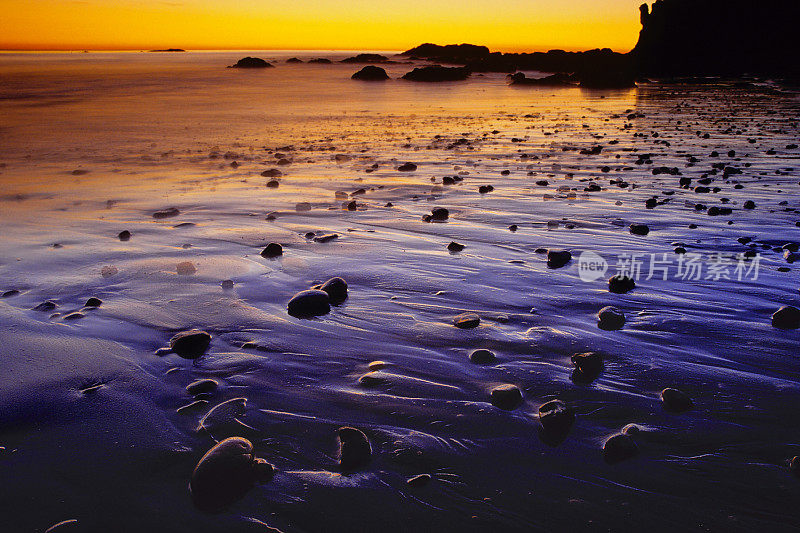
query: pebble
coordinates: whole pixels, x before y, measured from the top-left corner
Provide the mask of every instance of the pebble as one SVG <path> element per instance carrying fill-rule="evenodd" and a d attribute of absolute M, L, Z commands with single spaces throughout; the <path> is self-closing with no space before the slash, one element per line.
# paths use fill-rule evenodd
<path fill-rule="evenodd" d="M 298 212 L 305 212 L 310 211 L 312 210 L 312 206 L 310 203 L 306 202 L 301 202 L 296 204 L 295 209 Z"/>
<path fill-rule="evenodd" d="M 158 219 L 171 218 L 179 215 L 180 211 L 176 208 L 172 207 L 164 210 L 154 212 L 152 215 L 153 218 Z"/>
<path fill-rule="evenodd" d="M 631 278 L 617 274 L 613 276 L 608 280 L 609 290 L 610 292 L 618 294 L 623 294 L 628 292 L 634 289 L 636 285 L 634 280 Z"/>
<path fill-rule="evenodd" d="M 550 431 L 559 432 L 569 428 L 574 421 L 575 415 L 574 410 L 569 407 L 561 400 L 555 399 L 541 405 L 538 410 L 539 419 L 542 426 L 545 430 Z"/>
<path fill-rule="evenodd" d="M 479 187 L 479 193 L 484 194 L 494 191 L 494 187 L 490 185 L 484 185 Z"/>
<path fill-rule="evenodd" d="M 85 307 L 100 307 L 103 303 L 101 299 L 94 297 L 90 297 L 86 302 L 84 306 Z"/>
<path fill-rule="evenodd" d="M 170 341 L 170 349 L 179 356 L 188 359 L 195 359 L 203 355 L 208 349 L 212 338 L 210 334 L 201 330 L 194 329 L 179 333 L 172 337 Z"/>
<path fill-rule="evenodd" d="M 492 351 L 484 349 L 479 349 L 472 352 L 469 357 L 470 361 L 475 364 L 493 364 L 496 360 L 496 356 Z"/>
<path fill-rule="evenodd" d="M 189 394 L 194 395 L 205 393 L 210 393 L 215 391 L 218 387 L 218 381 L 211 379 L 202 379 L 195 381 L 186 386 L 186 390 Z"/>
<path fill-rule="evenodd" d="M 416 164 L 408 162 L 402 165 L 397 168 L 398 171 L 407 172 L 416 171 L 418 167 L 417 166 Z"/>
<path fill-rule="evenodd" d="M 195 265 L 189 261 L 184 262 L 176 264 L 176 271 L 178 275 L 192 275 L 196 273 L 197 269 Z"/>
<path fill-rule="evenodd" d="M 464 250 L 465 246 L 461 244 L 454 241 L 448 245 L 447 249 L 451 252 L 459 252 Z"/>
<path fill-rule="evenodd" d="M 638 447 L 635 441 L 629 434 L 620 433 L 610 436 L 604 443 L 602 449 L 603 459 L 610 464 L 616 463 L 633 457 L 638 454 Z"/>
<path fill-rule="evenodd" d="M 283 176 L 283 174 L 280 170 L 276 169 L 270 169 L 263 171 L 261 174 L 262 177 L 267 177 L 274 178 Z"/>
<path fill-rule="evenodd" d="M 281 245 L 273 242 L 268 244 L 260 253 L 261 256 L 267 258 L 275 258 L 283 255 L 283 250 Z"/>
<path fill-rule="evenodd" d="M 504 384 L 493 388 L 490 395 L 492 405 L 501 409 L 508 410 L 513 410 L 521 404 L 523 399 L 521 390 L 516 385 L 510 384 Z"/>
<path fill-rule="evenodd" d="M 321 284 L 318 289 L 328 294 L 329 298 L 332 303 L 340 303 L 347 299 L 348 295 L 348 286 L 345 280 L 340 277 L 334 277 Z"/>
<path fill-rule="evenodd" d="M 417 488 L 427 486 L 432 479 L 432 476 L 429 474 L 421 474 L 408 478 L 406 481 L 407 485 Z"/>
<path fill-rule="evenodd" d="M 209 402 L 204 399 L 198 399 L 180 407 L 176 409 L 176 413 L 181 414 L 185 414 L 195 412 L 207 407 Z"/>
<path fill-rule="evenodd" d="M 352 472 L 366 465 L 371 459 L 372 451 L 369 439 L 361 430 L 351 427 L 342 427 L 337 430 L 339 445 L 339 466 L 343 472 Z"/>
<path fill-rule="evenodd" d="M 480 318 L 477 314 L 471 313 L 464 313 L 454 317 L 454 325 L 461 329 L 470 329 L 478 327 L 480 323 Z"/>
<path fill-rule="evenodd" d="M 449 212 L 447 208 L 437 207 L 432 209 L 430 217 L 432 221 L 446 221 L 449 217 Z"/>
<path fill-rule="evenodd" d="M 292 316 L 299 318 L 307 318 L 327 314 L 330 310 L 330 299 L 329 294 L 321 290 L 312 289 L 299 292 L 293 296 L 288 303 L 288 313 Z"/>
<path fill-rule="evenodd" d="M 571 357 L 571 361 L 576 370 L 576 374 L 580 375 L 577 377 L 587 380 L 592 380 L 603 370 L 603 358 L 601 354 L 597 352 L 576 353 Z"/>
<path fill-rule="evenodd" d="M 19 295 L 20 291 L 16 289 L 13 289 L 3 292 L 1 296 L 4 298 L 7 298 Z"/>
<path fill-rule="evenodd" d="M 227 279 L 229 280 L 223 280 L 221 283 L 221 288 L 225 290 L 229 290 L 233 289 L 234 285 L 234 284 L 233 280 Z"/>
<path fill-rule="evenodd" d="M 242 498 L 255 482 L 269 480 L 274 474 L 274 468 L 264 461 L 256 458 L 252 443 L 247 439 L 240 437 L 231 437 L 215 445 L 200 459 L 192 474 L 189 488 L 195 505 L 202 510 L 216 510 L 221 509 Z"/>
<path fill-rule="evenodd" d="M 131 232 L 127 230 L 122 230 L 118 235 L 118 239 L 121 241 L 129 241 L 132 235 Z"/>
<path fill-rule="evenodd" d="M 57 307 L 57 304 L 54 302 L 49 300 L 39 304 L 32 309 L 43 312 L 51 311 Z"/>
<path fill-rule="evenodd" d="M 795 456 L 790 460 L 789 467 L 790 470 L 795 476 L 800 477 L 800 456 Z"/>
<path fill-rule="evenodd" d="M 793 306 L 783 306 L 773 313 L 771 318 L 772 326 L 781 329 L 796 329 L 800 327 L 800 310 Z"/>
<path fill-rule="evenodd" d="M 547 255 L 547 264 L 548 268 L 555 269 L 560 268 L 564 266 L 571 260 L 572 256 L 570 252 L 566 251 L 548 250 Z"/>
<path fill-rule="evenodd" d="M 644 236 L 648 235 L 650 230 L 648 226 L 644 224 L 631 224 L 629 227 L 630 233 L 634 235 Z"/>
<path fill-rule="evenodd" d="M 74 312 L 64 316 L 64 320 L 71 321 L 77 320 L 81 319 L 85 317 L 85 315 L 79 312 Z"/>
<path fill-rule="evenodd" d="M 618 330 L 622 328 L 626 322 L 626 318 L 623 312 L 616 308 L 611 306 L 605 306 L 598 313 L 598 328 L 609 331 L 614 330 Z"/>
<path fill-rule="evenodd" d="M 671 411 L 680 412 L 686 411 L 692 408 L 694 404 L 690 397 L 683 392 L 673 388 L 664 388 L 660 394 L 661 400 L 665 408 Z"/>

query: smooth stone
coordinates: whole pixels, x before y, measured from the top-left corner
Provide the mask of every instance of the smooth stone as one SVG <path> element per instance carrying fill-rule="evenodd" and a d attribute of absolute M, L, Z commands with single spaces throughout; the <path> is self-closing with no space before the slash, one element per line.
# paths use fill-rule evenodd
<path fill-rule="evenodd" d="M 401 165 L 396 169 L 399 171 L 405 172 L 409 172 L 416 171 L 418 167 L 417 166 L 417 165 L 413 163 L 408 162 L 406 163 Z"/>
<path fill-rule="evenodd" d="M 597 352 L 576 353 L 571 357 L 571 361 L 580 377 L 587 379 L 592 379 L 598 375 L 603 369 L 603 358 L 601 354 Z"/>
<path fill-rule="evenodd" d="M 462 313 L 464 314 L 457 315 L 454 319 L 454 325 L 461 329 L 470 329 L 478 327 L 480 324 L 480 318 L 477 314 L 471 313 Z"/>
<path fill-rule="evenodd" d="M 361 430 L 350 427 L 342 427 L 337 430 L 339 445 L 339 466 L 343 472 L 351 472 L 369 463 L 372 453 L 370 442 L 366 435 Z"/>
<path fill-rule="evenodd" d="M 263 171 L 261 174 L 262 177 L 268 177 L 272 178 L 281 177 L 283 176 L 283 174 L 280 170 L 276 169 L 270 169 Z"/>
<path fill-rule="evenodd" d="M 300 318 L 318 316 L 326 314 L 330 311 L 330 299 L 329 294 L 321 290 L 312 289 L 299 292 L 293 296 L 288 303 L 288 313 L 292 316 Z"/>
<path fill-rule="evenodd" d="M 618 294 L 623 294 L 628 292 L 634 289 L 636 285 L 634 280 L 626 276 L 621 276 L 618 274 L 613 276 L 608 280 L 609 290 L 610 292 Z"/>
<path fill-rule="evenodd" d="M 555 399 L 541 405 L 538 410 L 539 419 L 542 426 L 545 430 L 558 432 L 567 429 L 573 423 L 575 416 L 574 411 L 561 400 Z"/>
<path fill-rule="evenodd" d="M 5 298 L 16 296 L 20 294 L 20 291 L 16 289 L 11 289 L 13 290 L 9 290 L 2 293 L 2 297 Z"/>
<path fill-rule="evenodd" d="M 506 410 L 513 410 L 521 404 L 523 399 L 521 390 L 516 385 L 508 384 L 504 384 L 493 388 L 490 395 L 491 403 L 496 407 Z"/>
<path fill-rule="evenodd" d="M 479 364 L 491 364 L 496 361 L 496 357 L 494 353 L 489 350 L 483 349 L 479 349 L 474 351 L 470 354 L 469 358 L 472 363 Z"/>
<path fill-rule="evenodd" d="M 129 241 L 132 235 L 131 232 L 127 230 L 122 230 L 118 235 L 118 239 L 121 241 Z"/>
<path fill-rule="evenodd" d="M 186 386 L 186 390 L 189 394 L 194 395 L 205 393 L 210 393 L 215 391 L 218 386 L 218 382 L 212 379 L 202 379 L 195 381 Z"/>
<path fill-rule="evenodd" d="M 271 477 L 274 469 L 265 467 L 265 463 L 256 459 L 252 443 L 247 439 L 240 437 L 231 437 L 213 446 L 199 461 L 192 474 L 189 488 L 195 505 L 202 510 L 214 510 L 221 509 L 242 498 L 252 487 L 256 481 L 262 481 Z"/>
<path fill-rule="evenodd" d="M 555 269 L 561 268 L 567 264 L 572 258 L 571 252 L 567 251 L 547 250 L 547 264 L 548 268 Z"/>
<path fill-rule="evenodd" d="M 171 218 L 179 215 L 180 211 L 176 208 L 172 207 L 164 210 L 154 212 L 152 215 L 153 218 L 158 219 Z"/>
<path fill-rule="evenodd" d="M 626 424 L 628 425 L 624 426 L 621 432 L 624 434 L 632 436 L 635 435 L 639 434 L 642 430 L 638 425 L 634 424 Z"/>
<path fill-rule="evenodd" d="M 417 488 L 427 486 L 432 479 L 432 476 L 429 474 L 421 474 L 408 478 L 406 481 L 407 485 Z"/>
<path fill-rule="evenodd" d="M 230 290 L 234 288 L 234 284 L 233 280 L 222 280 L 221 285 L 222 289 L 226 290 Z"/>
<path fill-rule="evenodd" d="M 77 320 L 81 319 L 85 317 L 85 315 L 79 312 L 74 312 L 64 316 L 64 320 L 71 321 Z"/>
<path fill-rule="evenodd" d="M 281 245 L 277 243 L 269 243 L 262 251 L 260 254 L 262 257 L 269 258 L 275 258 L 280 256 L 284 253 Z"/>
<path fill-rule="evenodd" d="M 172 351 L 181 357 L 188 359 L 195 359 L 203 355 L 208 349 L 212 338 L 210 334 L 204 331 L 195 329 L 182 332 L 177 334 L 171 338 L 169 346 Z"/>
<path fill-rule="evenodd" d="M 85 307 L 100 307 L 103 303 L 101 299 L 94 297 L 90 297 L 86 302 L 84 306 Z"/>
<path fill-rule="evenodd" d="M 781 329 L 796 329 L 800 327 L 800 310 L 793 306 L 783 306 L 773 313 L 771 318 L 772 326 Z"/>
<path fill-rule="evenodd" d="M 431 219 L 437 221 L 443 221 L 449 219 L 449 211 L 445 208 L 440 207 L 432 208 L 431 215 Z"/>
<path fill-rule="evenodd" d="M 650 230 L 648 226 L 644 224 L 631 224 L 629 227 L 630 233 L 634 235 L 644 236 L 648 235 Z"/>
<path fill-rule="evenodd" d="M 635 441 L 630 435 L 624 433 L 621 433 L 610 436 L 604 443 L 602 449 L 603 458 L 607 463 L 612 464 L 634 457 L 638 452 L 638 447 Z"/>
<path fill-rule="evenodd" d="M 33 308 L 35 310 L 45 312 L 50 311 L 56 308 L 57 306 L 58 305 L 54 302 L 49 300 L 39 304 Z"/>
<path fill-rule="evenodd" d="M 371 388 L 380 386 L 389 383 L 389 380 L 387 374 L 380 372 L 378 368 L 359 377 L 358 381 L 359 385 L 365 388 Z M 370 364 L 370 370 L 373 370 Z"/>
<path fill-rule="evenodd" d="M 182 275 L 191 275 L 197 272 L 196 266 L 190 261 L 182 262 L 176 265 L 176 270 L 177 274 Z"/>
<path fill-rule="evenodd" d="M 459 252 L 464 250 L 465 246 L 461 244 L 454 241 L 447 246 L 448 251 L 453 252 Z"/>
<path fill-rule="evenodd" d="M 598 328 L 605 330 L 618 330 L 622 328 L 626 322 L 626 318 L 623 312 L 611 306 L 607 306 L 598 311 Z"/>
<path fill-rule="evenodd" d="M 209 402 L 204 399 L 199 399 L 194 401 L 180 407 L 176 409 L 176 413 L 183 414 L 192 413 L 201 409 L 206 408 Z"/>
<path fill-rule="evenodd" d="M 328 280 L 319 286 L 319 290 L 327 293 L 331 301 L 332 302 L 336 303 L 344 301 L 348 296 L 348 286 L 345 280 L 340 277 L 335 277 Z"/>
<path fill-rule="evenodd" d="M 295 209 L 298 212 L 305 212 L 310 211 L 312 210 L 312 206 L 310 203 L 306 202 L 301 202 L 296 204 Z"/>
<path fill-rule="evenodd" d="M 683 392 L 673 388 L 666 388 L 661 391 L 660 397 L 666 409 L 673 411 L 680 412 L 686 411 L 692 408 L 694 404 L 690 397 Z"/>

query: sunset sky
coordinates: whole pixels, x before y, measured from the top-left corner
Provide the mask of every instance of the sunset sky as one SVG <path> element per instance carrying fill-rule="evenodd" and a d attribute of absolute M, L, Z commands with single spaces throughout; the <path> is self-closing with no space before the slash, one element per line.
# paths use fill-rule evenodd
<path fill-rule="evenodd" d="M 0 0 L 0 49 L 142 49 L 176 47 L 190 49 L 344 49 L 401 50 L 424 42 L 449 43 L 470 42 L 505 51 L 544 50 L 557 47 L 571 50 L 606 47 L 625 52 L 634 46 L 639 30 L 638 7 L 642 0 L 311 0 Z"/>

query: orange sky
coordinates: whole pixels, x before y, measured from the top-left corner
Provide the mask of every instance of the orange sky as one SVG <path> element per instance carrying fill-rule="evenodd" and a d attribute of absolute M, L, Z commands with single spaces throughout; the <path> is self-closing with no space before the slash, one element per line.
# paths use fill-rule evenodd
<path fill-rule="evenodd" d="M 638 8 L 642 0 L 359 0 L 0 0 L 0 49 L 144 49 L 174 47 L 190 49 L 333 49 L 396 50 L 407 49 L 423 42 L 450 43 L 469 42 L 504 51 L 561 48 L 572 50 L 606 46 L 624 52 L 633 47 L 639 31 Z"/>

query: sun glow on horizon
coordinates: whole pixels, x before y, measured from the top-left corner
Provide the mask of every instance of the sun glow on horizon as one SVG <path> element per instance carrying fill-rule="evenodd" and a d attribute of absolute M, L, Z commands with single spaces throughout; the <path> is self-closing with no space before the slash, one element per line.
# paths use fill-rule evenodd
<path fill-rule="evenodd" d="M 404 50 L 425 42 L 444 44 L 466 42 L 485 45 L 499 51 L 527 51 L 557 48 L 572 50 L 606 47 L 625 52 L 634 46 L 639 30 L 638 7 L 642 0 L 573 0 L 567 4 L 549 0 L 473 0 L 468 2 L 453 0 L 411 0 L 401 3 L 361 0 L 118 0 L 0 0 L 3 16 L 0 20 L 0 48 L 26 50 L 130 50 L 164 48 L 204 49 L 298 49 Z"/>

